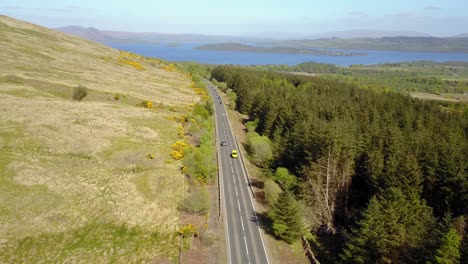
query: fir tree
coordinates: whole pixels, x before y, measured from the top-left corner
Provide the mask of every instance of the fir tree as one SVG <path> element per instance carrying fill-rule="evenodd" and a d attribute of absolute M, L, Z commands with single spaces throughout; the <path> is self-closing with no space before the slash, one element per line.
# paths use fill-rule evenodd
<path fill-rule="evenodd" d="M 344 261 L 354 263 L 368 263 L 413 262 L 414 258 L 420 258 L 421 256 L 417 255 L 423 247 L 423 237 L 427 232 L 432 223 L 432 219 L 430 211 L 427 206 L 416 197 L 408 197 L 399 189 L 395 188 L 391 188 L 383 192 L 382 196 L 371 198 L 368 208 L 363 213 L 362 218 L 358 223 L 358 228 L 353 230 L 353 233 L 344 250 L 342 256 Z"/>
<path fill-rule="evenodd" d="M 451 227 L 446 234 L 442 237 L 441 244 L 439 248 L 436 252 L 435 259 L 436 264 L 455 264 L 460 263 L 460 247 L 461 239 L 459 235 L 453 227 Z"/>
<path fill-rule="evenodd" d="M 300 238 L 302 231 L 302 219 L 300 213 L 300 207 L 298 203 L 290 192 L 284 190 L 278 198 L 269 214 L 270 217 L 273 221 L 273 230 L 276 236 L 280 238 L 289 243 L 291 243 Z"/>

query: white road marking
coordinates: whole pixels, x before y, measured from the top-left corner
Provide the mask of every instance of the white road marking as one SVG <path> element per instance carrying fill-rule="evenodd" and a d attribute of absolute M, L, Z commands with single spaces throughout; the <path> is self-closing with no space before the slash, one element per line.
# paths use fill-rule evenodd
<path fill-rule="evenodd" d="M 267 252 L 264 241 L 263 236 L 260 229 L 258 219 L 257 217 L 255 205 L 254 206 L 252 195 L 250 191 L 248 191 L 248 194 L 253 210 L 256 223 L 258 232 L 261 239 L 262 244 L 265 255 L 266 256 L 267 264 L 269 264 L 269 261 Z M 232 131 L 230 123 L 228 118 L 225 118 L 223 123 L 223 127 L 225 128 L 228 127 L 234 142 L 234 146 L 237 146 L 237 142 L 234 140 L 236 140 L 232 134 Z M 241 162 L 241 169 L 247 188 L 249 188 L 248 183 L 245 167 L 244 167 Z M 246 243 L 246 250 L 247 248 L 247 244 L 246 239 L 244 234 L 244 238 Z M 224 129 L 224 132 L 227 139 L 226 130 L 226 129 Z M 225 107 L 223 103 L 223 107 L 225 111 Z M 226 121 L 228 124 L 227 126 L 225 123 Z M 231 165 L 232 167 L 232 163 L 231 161 Z M 250 264 L 250 259 L 249 262 Z"/>
<path fill-rule="evenodd" d="M 245 243 L 246 251 L 248 259 L 248 263 L 250 264 L 250 260 L 249 253 L 247 245 L 247 241 L 245 236 L 244 234 L 244 239 Z"/>
<path fill-rule="evenodd" d="M 223 102 L 222 106 L 217 106 L 217 108 L 221 108 L 221 113 L 217 115 L 222 116 L 220 122 L 223 128 L 223 133 L 226 141 L 233 141 L 234 143 L 232 147 L 238 148 L 238 145 L 234 136 L 233 136 L 231 127 L 226 110 L 226 107 Z M 254 213 L 254 215 L 257 225 L 257 229 L 259 233 L 265 254 L 267 263 L 269 263 L 268 255 L 266 249 L 261 231 L 259 226 L 255 208 L 253 201 L 252 194 L 247 190 Z M 232 258 L 230 250 L 229 229 L 227 226 L 227 217 L 225 218 L 227 234 L 228 250 L 228 255 L 229 263 L 232 263 Z M 244 239 L 248 262 L 250 264 L 249 250 L 248 249 L 242 217 L 240 215 Z M 247 188 L 249 188 L 247 176 L 244 168 L 241 161 L 241 169 Z M 230 163 L 231 167 L 232 175 L 234 182 L 236 185 L 236 178 L 241 176 L 239 175 L 234 175 L 233 163 L 230 158 Z M 212 95 L 218 95 L 214 88 L 210 84 L 210 87 L 213 91 Z M 239 198 L 237 197 L 237 201 L 239 210 L 241 213 Z M 229 139 L 227 133 L 228 128 L 231 136 Z M 235 185 L 236 197 L 239 194 Z M 226 209 L 226 201 L 224 198 L 225 207 Z M 225 213 L 226 216 L 226 210 Z"/>
<path fill-rule="evenodd" d="M 226 231 L 227 252 L 228 256 L 228 263 L 231 264 L 232 262 L 231 247 L 231 243 L 229 235 L 229 227 L 228 223 L 227 214 L 226 210 L 227 206 L 225 197 L 223 197 L 224 207 L 224 219 Z M 226 130 L 224 124 L 224 122 L 219 122 L 222 124 L 223 128 L 223 132 L 226 139 Z M 220 166 L 224 165 L 221 158 L 221 162 Z M 226 187 L 223 184 L 223 189 Z M 223 193 L 224 195 L 225 191 L 225 190 L 223 190 Z M 218 135 L 218 140 L 219 138 L 219 133 Z M 219 124 L 217 124 L 218 126 L 219 129 Z"/>

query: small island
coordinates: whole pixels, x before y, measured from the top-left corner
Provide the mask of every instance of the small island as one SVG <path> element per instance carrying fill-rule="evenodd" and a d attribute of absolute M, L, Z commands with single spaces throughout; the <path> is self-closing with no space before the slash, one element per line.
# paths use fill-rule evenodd
<path fill-rule="evenodd" d="M 249 52 L 262 53 L 273 53 L 296 54 L 324 55 L 327 56 L 366 56 L 368 53 L 360 52 L 351 52 L 334 50 L 316 49 L 303 48 L 287 47 L 274 47 L 254 46 L 237 43 L 222 43 L 220 44 L 208 44 L 196 47 L 196 49 L 202 50 L 225 51 Z"/>

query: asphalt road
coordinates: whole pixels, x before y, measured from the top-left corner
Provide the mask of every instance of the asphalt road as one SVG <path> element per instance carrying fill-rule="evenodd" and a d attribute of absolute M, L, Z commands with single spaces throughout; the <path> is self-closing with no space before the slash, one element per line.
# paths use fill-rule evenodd
<path fill-rule="evenodd" d="M 239 158 L 232 158 L 230 154 L 232 150 L 239 150 L 232 132 L 228 119 L 224 103 L 212 85 L 208 84 L 209 89 L 213 97 L 215 110 L 215 114 L 218 130 L 218 142 L 226 142 L 226 146 L 218 146 L 219 163 L 222 180 L 220 178 L 221 188 L 224 195 L 221 200 L 221 205 L 225 214 L 226 238 L 227 243 L 228 263 L 239 264 L 269 263 L 266 251 L 265 246 L 255 213 L 251 190 L 249 186 L 249 182 L 243 167 L 241 154 L 239 152 Z"/>

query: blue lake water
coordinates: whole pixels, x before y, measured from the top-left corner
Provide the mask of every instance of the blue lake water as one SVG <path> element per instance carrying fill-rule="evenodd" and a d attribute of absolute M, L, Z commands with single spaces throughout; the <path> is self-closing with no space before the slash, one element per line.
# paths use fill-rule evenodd
<path fill-rule="evenodd" d="M 362 64 L 367 65 L 393 62 L 412 61 L 426 60 L 439 62 L 452 61 L 463 61 L 468 62 L 468 54 L 460 53 L 409 52 L 401 51 L 377 51 L 373 50 L 359 51 L 369 53 L 365 56 L 327 56 L 321 55 L 299 54 L 261 53 L 199 50 L 194 48 L 201 44 L 183 44 L 179 46 L 172 46 L 164 44 L 124 44 L 108 43 L 108 45 L 121 50 L 130 51 L 145 56 L 159 58 L 171 61 L 193 61 L 201 63 L 214 64 L 231 64 L 248 65 L 271 64 L 280 64 L 293 65 L 305 62 L 313 62 L 328 63 L 346 66 L 353 64 Z"/>

